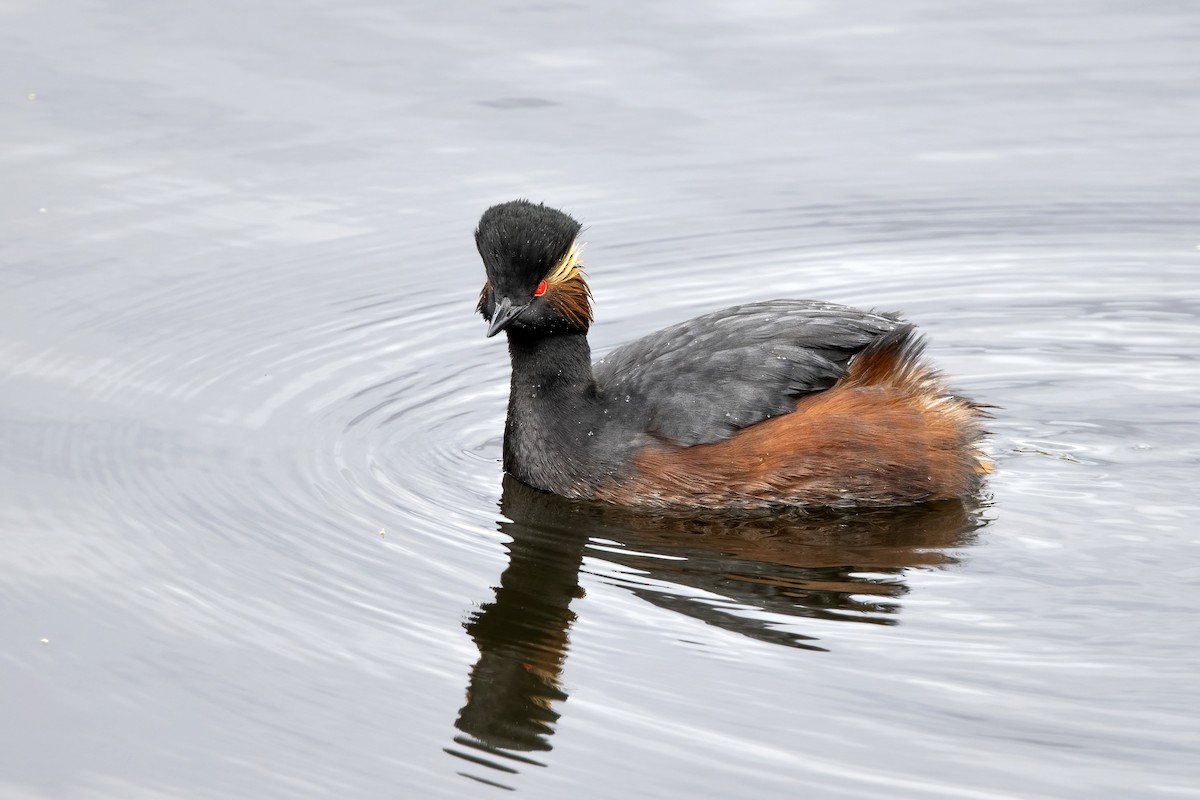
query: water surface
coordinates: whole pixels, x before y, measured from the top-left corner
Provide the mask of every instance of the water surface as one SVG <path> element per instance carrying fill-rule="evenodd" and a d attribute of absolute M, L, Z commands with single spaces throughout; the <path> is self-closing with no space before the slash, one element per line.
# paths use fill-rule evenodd
<path fill-rule="evenodd" d="M 1196 625 L 1200 365 L 1200 10 L 1176 3 L 742 3 L 415 5 L 369 1 L 263 4 L 11 0 L 0 7 L 0 590 L 0 796 L 22 798 L 496 797 L 509 788 L 526 797 L 1186 797 L 1200 785 Z M 597 312 L 595 352 L 712 308 L 769 297 L 807 297 L 903 311 L 930 336 L 930 353 L 962 391 L 997 406 L 992 445 L 997 470 L 980 502 L 857 515 L 653 518 L 547 497 L 502 480 L 499 462 L 508 362 L 472 310 L 483 276 L 469 233 L 483 208 L 520 195 L 550 202 L 582 218 Z"/>

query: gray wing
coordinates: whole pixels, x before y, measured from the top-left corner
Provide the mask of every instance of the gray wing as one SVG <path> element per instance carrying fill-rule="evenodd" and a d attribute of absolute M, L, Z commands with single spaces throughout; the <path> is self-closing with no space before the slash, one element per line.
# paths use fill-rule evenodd
<path fill-rule="evenodd" d="M 831 387 L 845 372 L 851 357 L 881 335 L 901 324 L 896 316 L 816 301 L 776 300 L 732 307 L 680 323 L 618 348 L 593 365 L 598 388 L 612 406 L 635 418 L 641 429 L 687 446 L 724 440 L 737 430 L 791 410 L 797 397 Z"/>

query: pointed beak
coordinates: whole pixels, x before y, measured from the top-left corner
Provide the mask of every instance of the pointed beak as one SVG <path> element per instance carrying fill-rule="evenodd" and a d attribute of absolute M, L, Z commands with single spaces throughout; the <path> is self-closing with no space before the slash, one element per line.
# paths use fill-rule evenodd
<path fill-rule="evenodd" d="M 490 338 L 503 330 L 527 309 L 528 305 L 513 306 L 508 298 L 502 298 L 496 306 L 486 337 Z"/>

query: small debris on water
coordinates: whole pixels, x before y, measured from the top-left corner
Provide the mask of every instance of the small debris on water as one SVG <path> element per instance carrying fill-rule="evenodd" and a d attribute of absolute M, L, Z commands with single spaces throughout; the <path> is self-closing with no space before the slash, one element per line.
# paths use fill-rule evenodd
<path fill-rule="evenodd" d="M 1058 453 L 1038 448 L 1030 447 L 1022 447 L 1011 450 L 1015 453 L 1030 453 L 1055 459 L 1077 463 L 1083 463 L 1079 459 L 1067 453 L 1058 452 Z"/>

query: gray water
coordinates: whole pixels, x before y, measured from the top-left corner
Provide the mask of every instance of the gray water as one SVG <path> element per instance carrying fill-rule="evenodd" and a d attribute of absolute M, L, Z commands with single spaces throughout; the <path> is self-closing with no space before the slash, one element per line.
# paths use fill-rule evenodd
<path fill-rule="evenodd" d="M 509 788 L 525 797 L 1114 798 L 1200 796 L 1197 482 L 1200 426 L 1200 5 L 1174 2 L 741 2 L 426 4 L 361 0 L 285 3 L 7 0 L 0 10 L 0 798 L 502 797 Z M 521 195 L 568 209 L 588 224 L 586 261 L 596 298 L 595 353 L 674 321 L 742 301 L 797 296 L 903 311 L 930 336 L 930 354 L 963 392 L 996 406 L 991 449 L 997 469 L 979 503 L 836 517 L 658 519 L 556 500 L 503 481 L 498 461 L 507 389 L 507 354 L 472 311 L 483 277 L 470 234 L 483 208 Z"/>

